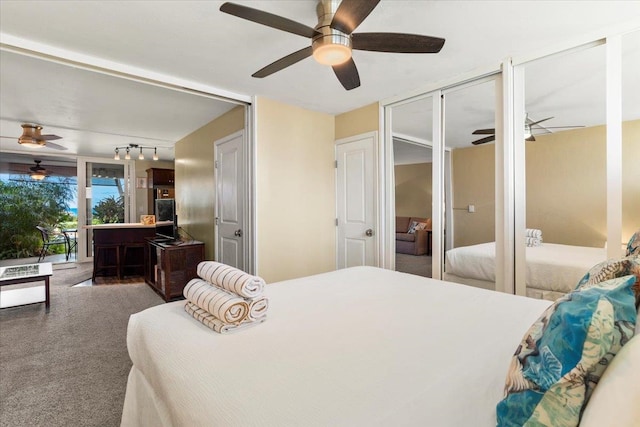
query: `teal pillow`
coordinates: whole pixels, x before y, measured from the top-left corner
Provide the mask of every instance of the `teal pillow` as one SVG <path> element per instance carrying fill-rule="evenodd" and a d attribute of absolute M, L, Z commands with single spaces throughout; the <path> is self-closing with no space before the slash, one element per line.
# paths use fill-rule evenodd
<path fill-rule="evenodd" d="M 576 289 L 582 288 L 583 286 L 601 282 L 615 278 L 632 274 L 637 278 L 633 289 L 636 296 L 636 307 L 640 306 L 640 255 L 633 255 L 625 258 L 617 259 L 611 259 L 600 263 L 591 268 L 579 282 Z"/>
<path fill-rule="evenodd" d="M 609 363 L 622 346 L 633 336 L 637 315 L 632 287 L 635 282 L 635 276 L 630 275 L 598 283 L 585 285 L 561 298 L 551 305 L 529 329 L 514 354 L 505 385 L 505 397 L 497 406 L 497 426 L 577 426 L 583 409 L 598 381 Z"/>

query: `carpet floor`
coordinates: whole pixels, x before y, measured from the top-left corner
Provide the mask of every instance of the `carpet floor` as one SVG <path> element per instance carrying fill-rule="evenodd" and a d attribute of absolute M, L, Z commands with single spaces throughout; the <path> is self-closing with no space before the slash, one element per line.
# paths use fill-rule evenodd
<path fill-rule="evenodd" d="M 432 277 L 432 257 L 424 255 L 422 256 L 418 256 L 396 253 L 396 271 L 408 273 L 425 277 Z"/>
<path fill-rule="evenodd" d="M 161 298 L 144 283 L 130 283 L 119 286 L 72 286 L 91 277 L 90 266 L 79 264 L 74 268 L 55 268 L 51 281 L 51 307 L 47 314 L 43 303 L 0 310 L 0 426 L 119 426 L 128 374 L 131 364 L 126 347 L 126 329 L 130 315 L 163 302 Z"/>

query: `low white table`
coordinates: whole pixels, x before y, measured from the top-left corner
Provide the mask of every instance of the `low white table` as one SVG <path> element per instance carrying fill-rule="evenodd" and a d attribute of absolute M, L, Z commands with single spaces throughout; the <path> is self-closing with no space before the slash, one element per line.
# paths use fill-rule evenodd
<path fill-rule="evenodd" d="M 44 300 L 42 300 L 42 286 L 16 289 L 0 292 L 0 308 L 5 308 L 36 303 L 44 302 L 47 312 L 50 306 L 50 285 L 49 280 L 52 275 L 52 263 L 40 263 L 38 264 L 30 264 L 0 267 L 0 287 L 10 285 L 44 281 Z"/>

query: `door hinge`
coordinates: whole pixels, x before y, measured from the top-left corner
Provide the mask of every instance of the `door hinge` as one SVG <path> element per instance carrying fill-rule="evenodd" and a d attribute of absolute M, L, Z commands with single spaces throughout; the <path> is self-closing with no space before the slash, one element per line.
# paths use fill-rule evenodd
<path fill-rule="evenodd" d="M 334 165 L 337 170 L 338 167 L 338 162 L 339 161 L 335 160 Z"/>
<path fill-rule="evenodd" d="M 215 217 L 215 224 L 218 225 L 219 225 L 219 218 L 217 217 Z"/>
<path fill-rule="evenodd" d="M 339 221 L 337 217 L 335 220 L 335 225 L 338 226 L 339 225 Z"/>
<path fill-rule="evenodd" d="M 219 167 L 219 163 L 216 159 L 214 162 L 214 167 L 217 169 Z"/>

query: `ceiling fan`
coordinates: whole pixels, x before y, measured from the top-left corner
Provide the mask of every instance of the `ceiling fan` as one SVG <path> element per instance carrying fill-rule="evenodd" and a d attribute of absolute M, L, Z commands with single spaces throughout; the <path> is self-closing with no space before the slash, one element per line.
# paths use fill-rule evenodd
<path fill-rule="evenodd" d="M 532 121 L 527 114 L 525 121 L 525 141 L 535 141 L 534 133 L 532 132 L 539 130 L 545 131 L 549 129 L 560 129 L 579 128 L 585 126 L 560 126 L 554 127 L 540 126 L 540 123 L 553 119 L 553 116 L 537 121 Z M 472 142 L 473 145 L 479 145 L 490 142 L 495 140 L 495 128 L 490 128 L 486 129 L 477 129 L 471 134 L 478 135 L 490 135 Z M 548 131 L 543 133 L 549 133 Z"/>
<path fill-rule="evenodd" d="M 23 131 L 22 135 L 18 139 L 18 143 L 25 146 L 38 148 L 46 146 L 46 147 L 59 150 L 67 150 L 67 148 L 63 146 L 50 142 L 49 141 L 61 139 L 61 137 L 56 135 L 50 134 L 42 135 L 41 131 L 44 127 L 34 124 L 26 123 L 21 125 Z M 14 137 L 2 137 L 5 138 L 16 138 Z"/>
<path fill-rule="evenodd" d="M 314 28 L 280 16 L 234 3 L 224 3 L 219 10 L 223 12 L 267 26 L 311 39 L 311 45 L 288 55 L 264 67 L 252 75 L 252 77 L 263 78 L 294 64 L 310 56 L 314 57 L 318 63 L 332 66 L 336 76 L 346 90 L 351 90 L 360 86 L 359 74 L 352 57 L 352 49 L 369 51 L 399 53 L 439 53 L 446 39 L 422 35 L 399 33 L 352 33 L 378 4 L 380 0 L 319 0 L 316 10 L 318 23 Z"/>
<path fill-rule="evenodd" d="M 33 161 L 37 164 L 34 166 L 29 168 L 31 171 L 31 175 L 30 173 L 31 178 L 35 180 L 40 181 L 46 178 L 47 176 L 47 171 L 44 167 L 40 166 L 41 160 L 35 160 Z"/>

